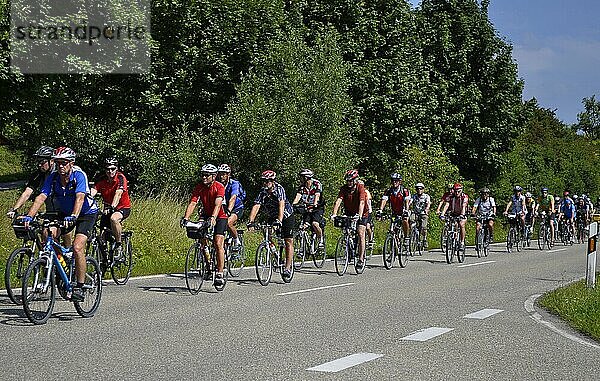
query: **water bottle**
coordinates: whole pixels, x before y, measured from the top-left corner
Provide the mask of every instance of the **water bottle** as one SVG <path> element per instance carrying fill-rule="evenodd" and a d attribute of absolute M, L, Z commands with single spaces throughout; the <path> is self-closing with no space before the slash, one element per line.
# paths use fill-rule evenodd
<path fill-rule="evenodd" d="M 67 269 L 67 265 L 65 260 L 61 254 L 57 254 L 58 260 L 62 267 L 66 272 Z"/>

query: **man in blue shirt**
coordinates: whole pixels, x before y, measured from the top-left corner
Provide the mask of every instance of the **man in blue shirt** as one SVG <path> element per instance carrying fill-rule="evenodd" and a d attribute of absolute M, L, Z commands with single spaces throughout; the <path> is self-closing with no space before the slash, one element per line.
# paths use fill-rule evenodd
<path fill-rule="evenodd" d="M 98 212 L 98 208 L 90 193 L 87 176 L 79 167 L 74 165 L 76 155 L 74 151 L 66 146 L 55 149 L 52 157 L 57 169 L 48 176 L 27 215 L 22 218 L 25 223 L 30 222 L 45 201 L 47 197 L 54 197 L 59 210 L 59 218 L 64 219 L 66 228 L 62 229 L 61 233 L 64 237 L 75 228 L 75 237 L 73 243 L 73 250 L 75 258 L 75 270 L 77 281 L 72 294 L 72 301 L 84 301 L 84 296 L 82 288 L 85 280 L 86 270 L 85 250 L 88 238 L 94 226 Z"/>
<path fill-rule="evenodd" d="M 240 243 L 236 226 L 237 221 L 242 218 L 244 209 L 244 202 L 246 194 L 239 181 L 231 178 L 231 167 L 227 164 L 221 164 L 218 168 L 218 181 L 224 185 L 225 189 L 225 199 L 223 205 L 225 210 L 228 215 L 228 228 L 234 240 L 233 250 L 239 249 Z"/>

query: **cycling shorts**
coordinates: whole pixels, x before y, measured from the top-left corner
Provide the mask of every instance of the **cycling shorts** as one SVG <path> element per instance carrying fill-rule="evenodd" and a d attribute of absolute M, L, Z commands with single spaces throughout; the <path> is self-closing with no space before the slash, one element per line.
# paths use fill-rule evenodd
<path fill-rule="evenodd" d="M 214 235 L 219 235 L 224 236 L 227 229 L 227 218 L 217 218 L 215 223 L 214 230 Z"/>
<path fill-rule="evenodd" d="M 312 212 L 308 212 L 303 214 L 303 223 L 311 224 L 311 226 L 313 222 L 317 222 L 320 226 L 322 228 L 326 227 L 325 226 L 325 220 L 323 216 L 324 214 L 324 209 L 321 208 L 317 209 Z"/>
<path fill-rule="evenodd" d="M 98 214 L 96 213 L 90 214 L 80 215 L 75 222 L 75 224 L 66 229 L 62 229 L 61 236 L 69 233 L 75 229 L 75 234 L 82 234 L 89 238 L 97 219 Z M 62 211 L 59 215 L 59 219 L 64 219 L 66 216 Z"/>
<path fill-rule="evenodd" d="M 281 229 L 281 234 L 282 238 L 286 239 L 287 238 L 293 238 L 294 234 L 293 233 L 294 228 L 295 220 L 293 215 L 283 219 Z M 275 219 L 271 219 L 268 223 L 273 223 Z"/>
<path fill-rule="evenodd" d="M 110 219 L 111 219 L 111 215 L 109 215 L 101 214 L 100 226 L 101 228 L 105 227 L 110 229 L 111 228 L 111 224 Z M 121 208 L 123 209 L 119 209 L 115 210 L 115 212 L 119 212 L 123 217 L 122 216 L 121 222 L 123 222 L 130 214 L 130 208 Z"/>
<path fill-rule="evenodd" d="M 238 220 L 241 220 L 243 216 L 244 208 L 242 207 L 241 207 L 234 209 L 231 213 L 231 215 L 237 215 Z"/>

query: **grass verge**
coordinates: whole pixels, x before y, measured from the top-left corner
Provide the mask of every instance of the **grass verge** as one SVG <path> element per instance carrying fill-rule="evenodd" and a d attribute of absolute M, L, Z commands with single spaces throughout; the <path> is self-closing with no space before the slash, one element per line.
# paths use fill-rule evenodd
<path fill-rule="evenodd" d="M 595 289 L 587 289 L 585 279 L 544 294 L 539 300 L 539 304 L 553 314 L 557 315 L 567 322 L 571 327 L 593 338 L 600 342 L 600 273 L 596 273 L 596 282 L 597 285 Z"/>
<path fill-rule="evenodd" d="M 22 155 L 20 152 L 14 151 L 5 146 L 0 146 L 0 183 L 13 181 L 25 179 L 26 176 L 22 169 Z"/>

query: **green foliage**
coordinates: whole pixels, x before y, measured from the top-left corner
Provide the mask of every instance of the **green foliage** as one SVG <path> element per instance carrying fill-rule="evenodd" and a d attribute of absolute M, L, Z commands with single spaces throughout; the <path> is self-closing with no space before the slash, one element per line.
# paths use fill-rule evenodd
<path fill-rule="evenodd" d="M 595 95 L 593 95 L 589 98 L 583 98 L 582 102 L 585 110 L 577 115 L 578 123 L 574 125 L 575 130 L 582 131 L 589 139 L 600 139 L 600 102 L 595 99 Z"/>
<path fill-rule="evenodd" d="M 5 146 L 0 146 L 0 182 L 6 182 L 24 179 L 25 175 L 22 170 L 22 162 L 23 158 L 21 152 L 16 152 Z"/>

